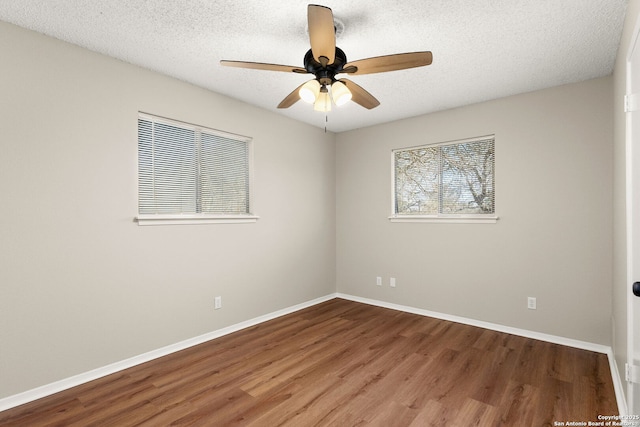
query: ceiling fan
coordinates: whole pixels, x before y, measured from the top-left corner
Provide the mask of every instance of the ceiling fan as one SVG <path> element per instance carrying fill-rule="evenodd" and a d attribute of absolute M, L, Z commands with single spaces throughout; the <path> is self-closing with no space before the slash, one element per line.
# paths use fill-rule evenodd
<path fill-rule="evenodd" d="M 344 78 L 336 79 L 336 75 L 343 73 L 357 75 L 385 72 L 424 66 L 432 64 L 432 53 L 428 51 L 394 54 L 358 60 L 348 63 L 345 53 L 336 45 L 334 21 L 332 10 L 328 7 L 310 4 L 308 8 L 308 29 L 311 47 L 304 56 L 304 68 L 292 66 L 264 63 L 222 60 L 220 65 L 243 68 L 309 74 L 313 74 L 315 78 L 304 83 L 298 87 L 280 102 L 277 108 L 288 108 L 301 99 L 314 105 L 316 111 L 330 111 L 332 101 L 339 106 L 351 100 L 365 108 L 370 109 L 377 107 L 380 103 L 377 99 L 363 88 L 350 80 Z"/>

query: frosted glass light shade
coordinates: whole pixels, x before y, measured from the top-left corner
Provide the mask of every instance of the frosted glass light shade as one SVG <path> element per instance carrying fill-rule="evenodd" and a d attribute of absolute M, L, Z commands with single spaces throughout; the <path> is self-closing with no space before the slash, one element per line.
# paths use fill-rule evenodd
<path fill-rule="evenodd" d="M 320 90 L 320 83 L 316 80 L 310 80 L 301 87 L 299 91 L 299 95 L 302 100 L 308 103 L 314 103 L 318 97 Z"/>
<path fill-rule="evenodd" d="M 331 111 L 331 98 L 325 86 L 324 91 L 320 91 L 317 99 L 314 104 L 314 110 L 316 111 L 327 112 Z"/>
<path fill-rule="evenodd" d="M 333 100 L 337 106 L 343 105 L 352 99 L 352 95 L 350 91 L 344 83 L 337 81 L 332 84 L 331 88 Z"/>

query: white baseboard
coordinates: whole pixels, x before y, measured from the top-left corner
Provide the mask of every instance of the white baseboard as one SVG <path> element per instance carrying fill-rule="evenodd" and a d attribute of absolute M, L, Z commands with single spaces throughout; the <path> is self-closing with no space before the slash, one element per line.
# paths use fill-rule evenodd
<path fill-rule="evenodd" d="M 627 410 L 623 390 L 623 383 L 619 375 L 612 349 L 607 346 L 491 323 L 397 304 L 339 293 L 334 293 L 261 316 L 202 335 L 167 346 L 71 377 L 11 396 L 0 399 L 0 412 L 53 394 L 170 354 L 229 334 L 321 303 L 336 298 L 348 300 L 391 309 L 455 322 L 525 337 L 582 349 L 607 354 L 620 414 L 626 414 Z"/>
<path fill-rule="evenodd" d="M 315 299 L 264 315 L 199 336 L 176 343 L 102 367 L 11 396 L 0 399 L 0 412 L 50 395 L 123 370 L 170 354 L 241 330 L 318 304 L 336 298 L 336 294 L 332 294 Z"/>
<path fill-rule="evenodd" d="M 607 353 L 610 347 L 603 345 L 562 337 L 496 324 L 458 316 L 452 315 L 381 301 L 344 294 L 338 292 L 337 297 L 344 299 L 376 306 L 440 319 L 496 331 L 563 345 L 592 351 L 600 353 Z"/>
<path fill-rule="evenodd" d="M 628 415 L 628 409 L 625 397 L 624 387 L 622 379 L 619 374 L 619 369 L 618 369 L 614 354 L 611 348 L 607 354 L 608 356 L 612 379 L 618 407 L 619 413 L 621 415 Z"/>

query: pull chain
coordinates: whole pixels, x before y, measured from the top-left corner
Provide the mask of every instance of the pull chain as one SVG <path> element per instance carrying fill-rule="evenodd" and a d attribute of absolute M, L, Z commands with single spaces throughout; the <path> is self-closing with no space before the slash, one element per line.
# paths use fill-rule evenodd
<path fill-rule="evenodd" d="M 324 132 L 327 133 L 327 127 L 326 123 L 328 122 L 328 116 L 329 115 L 325 114 L 325 123 Z"/>

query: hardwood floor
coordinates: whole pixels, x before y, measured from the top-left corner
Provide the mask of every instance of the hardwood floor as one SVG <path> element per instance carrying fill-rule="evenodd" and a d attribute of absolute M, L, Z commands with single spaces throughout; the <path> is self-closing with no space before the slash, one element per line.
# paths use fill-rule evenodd
<path fill-rule="evenodd" d="M 606 355 L 464 325 L 337 299 L 297 312 L 132 368 L 19 407 L 0 413 L 0 426 L 11 426 L 379 426 L 553 426 L 555 422 L 578 421 L 597 421 L 597 415 L 613 415 L 618 413 L 609 367 Z"/>

